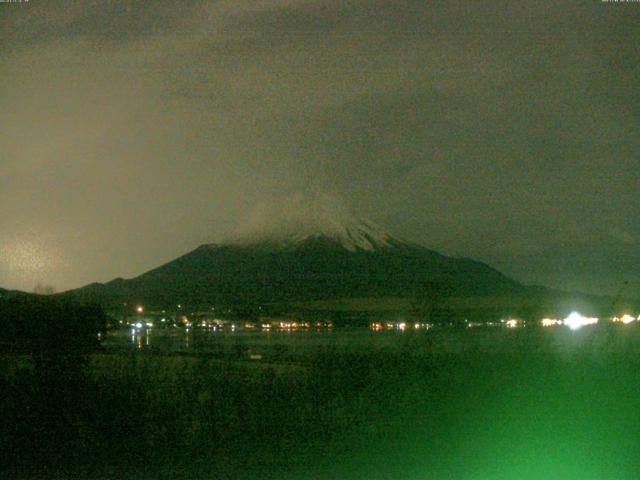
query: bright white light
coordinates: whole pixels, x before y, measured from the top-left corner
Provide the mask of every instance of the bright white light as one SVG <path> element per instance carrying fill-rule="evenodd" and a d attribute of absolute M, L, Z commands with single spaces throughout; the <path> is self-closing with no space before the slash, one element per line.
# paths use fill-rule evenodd
<path fill-rule="evenodd" d="M 505 321 L 507 328 L 514 328 L 518 327 L 519 323 L 519 321 L 515 319 L 510 319 Z"/>
<path fill-rule="evenodd" d="M 620 320 L 620 321 L 626 325 L 628 323 L 635 321 L 635 317 L 634 319 L 631 315 L 625 314 L 625 316 L 624 314 Z"/>
<path fill-rule="evenodd" d="M 569 316 L 565 318 L 563 323 L 571 329 L 574 330 L 581 328 L 582 326 L 595 324 L 598 322 L 598 318 L 590 317 L 586 317 L 582 315 L 577 312 L 572 312 Z"/>
<path fill-rule="evenodd" d="M 398 324 L 398 328 L 402 331 L 404 331 L 406 327 L 406 324 L 403 322 Z"/>
<path fill-rule="evenodd" d="M 138 314 L 139 313 L 142 313 L 144 310 L 145 309 L 141 306 L 137 306 L 136 310 Z"/>
<path fill-rule="evenodd" d="M 135 324 L 136 328 L 140 329 L 141 327 L 142 329 L 142 324 L 143 323 L 139 322 Z"/>
<path fill-rule="evenodd" d="M 620 322 L 625 324 L 629 324 L 637 319 L 628 314 L 626 314 L 621 317 L 613 317 L 612 320 L 615 324 Z"/>

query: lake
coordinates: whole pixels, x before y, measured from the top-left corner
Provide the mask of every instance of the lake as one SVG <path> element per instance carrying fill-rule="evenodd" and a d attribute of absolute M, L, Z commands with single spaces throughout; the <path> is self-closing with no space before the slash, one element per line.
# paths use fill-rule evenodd
<path fill-rule="evenodd" d="M 611 325 L 605 324 L 574 330 L 561 326 L 548 328 L 532 327 L 512 328 L 494 327 L 460 328 L 443 326 L 420 330 L 373 330 L 369 328 L 334 328 L 287 330 L 233 329 L 214 330 L 210 329 L 158 328 L 129 328 L 111 331 L 103 343 L 105 349 L 116 352 L 136 350 L 141 352 L 202 354 L 211 355 L 237 355 L 258 360 L 285 356 L 293 358 L 322 353 L 357 353 L 361 354 L 402 353 L 413 355 L 453 354 L 466 352 L 485 353 L 512 351 L 533 350 L 556 354 L 566 354 L 588 351 L 623 351 L 627 353 L 640 354 L 640 344 L 636 340 L 638 330 L 635 325 Z"/>
<path fill-rule="evenodd" d="M 505 479 L 612 480 L 640 478 L 640 395 L 640 327 L 634 325 L 595 325 L 575 330 L 567 328 L 434 328 L 427 331 L 373 331 L 365 328 L 286 331 L 204 331 L 173 328 L 121 330 L 108 334 L 101 353 L 91 354 L 84 364 L 73 358 L 61 369 L 34 370 L 26 359 L 3 358 L 0 428 L 5 478 L 152 478 L 329 479 L 492 480 Z"/>

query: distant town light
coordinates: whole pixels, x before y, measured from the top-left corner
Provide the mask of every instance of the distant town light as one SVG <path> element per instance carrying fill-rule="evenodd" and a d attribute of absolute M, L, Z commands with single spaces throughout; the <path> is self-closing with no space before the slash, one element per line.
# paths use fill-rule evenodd
<path fill-rule="evenodd" d="M 507 328 L 515 328 L 519 326 L 519 320 L 515 319 L 509 319 L 504 322 L 505 323 Z"/>
<path fill-rule="evenodd" d="M 628 324 L 631 323 L 637 319 L 628 314 L 626 314 L 621 317 L 615 317 L 611 320 L 614 322 L 620 322 L 624 324 Z"/>
<path fill-rule="evenodd" d="M 584 316 L 577 312 L 572 312 L 569 316 L 565 318 L 563 323 L 571 329 L 576 330 L 583 326 L 596 324 L 598 322 L 598 318 L 592 317 L 588 317 Z"/>
<path fill-rule="evenodd" d="M 143 306 L 138 306 L 137 305 L 136 310 L 138 313 L 143 313 L 144 310 Z"/>
<path fill-rule="evenodd" d="M 627 324 L 632 322 L 636 319 L 630 315 L 626 314 L 621 318 L 621 319 L 624 324 Z"/>
<path fill-rule="evenodd" d="M 551 318 L 545 318 L 541 320 L 541 325 L 544 327 L 549 327 L 558 325 L 562 325 L 562 320 L 555 319 Z"/>

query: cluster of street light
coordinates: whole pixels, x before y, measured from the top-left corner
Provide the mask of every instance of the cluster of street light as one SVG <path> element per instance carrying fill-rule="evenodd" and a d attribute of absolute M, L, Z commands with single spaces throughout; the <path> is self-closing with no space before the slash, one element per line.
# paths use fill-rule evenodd
<path fill-rule="evenodd" d="M 320 328 L 332 328 L 331 322 L 310 322 L 287 320 L 265 319 L 258 323 L 246 322 L 238 325 L 234 323 L 230 325 L 233 332 L 238 328 L 249 329 L 259 328 L 263 330 L 269 330 L 273 329 L 289 331 L 313 327 Z M 540 319 L 539 325 L 543 327 L 566 326 L 572 330 L 576 330 L 585 326 L 594 325 L 599 322 L 599 318 L 585 316 L 574 310 L 565 319 L 549 318 Z M 372 322 L 369 327 L 374 331 L 391 330 L 427 330 L 433 327 L 433 324 L 418 321 L 410 322 L 401 320 L 392 322 Z M 525 326 L 528 322 L 515 318 L 502 319 L 499 323 L 491 322 L 465 322 L 468 327 L 491 326 L 503 326 L 507 328 L 516 328 Z M 636 321 L 640 322 L 640 317 L 626 313 L 622 315 L 610 318 L 611 322 L 627 325 Z M 223 328 L 229 322 L 217 319 L 213 321 L 202 320 L 198 322 L 198 326 L 207 327 L 215 331 Z M 134 322 L 129 323 L 132 329 L 152 328 L 155 324 L 149 319 L 143 321 L 139 318 Z M 183 314 L 178 323 L 188 328 L 193 325 Z M 139 315 L 144 312 L 144 306 L 137 306 L 135 312 Z M 159 322 L 164 323 L 168 320 L 163 317 Z"/>
<path fill-rule="evenodd" d="M 538 324 L 543 327 L 565 326 L 572 330 L 577 330 L 583 327 L 598 324 L 600 318 L 587 316 L 575 311 L 570 313 L 565 319 L 549 318 L 544 318 L 540 320 Z M 370 323 L 369 328 L 376 332 L 387 330 L 395 330 L 400 331 L 424 329 L 427 330 L 433 327 L 433 324 L 419 322 L 417 323 L 409 323 L 402 321 L 396 322 L 374 322 Z M 510 329 L 520 328 L 531 324 L 521 319 L 513 318 L 509 317 L 498 322 L 475 322 L 465 321 L 466 326 L 470 328 L 475 327 L 492 327 L 499 326 Z M 636 321 L 640 322 L 640 316 L 636 317 L 629 314 L 625 314 L 619 317 L 613 317 L 609 320 L 614 323 L 621 323 L 626 325 Z"/>
<path fill-rule="evenodd" d="M 633 315 L 625 314 L 620 317 L 613 317 L 611 322 L 618 323 L 628 324 L 640 319 L 640 316 L 636 317 L 638 318 L 631 316 Z"/>
<path fill-rule="evenodd" d="M 396 330 L 400 331 L 413 330 L 426 330 L 431 329 L 433 325 L 429 323 L 423 322 L 415 322 L 398 321 L 394 322 L 374 322 L 369 325 L 369 328 L 374 331 L 377 332 L 384 330 Z"/>

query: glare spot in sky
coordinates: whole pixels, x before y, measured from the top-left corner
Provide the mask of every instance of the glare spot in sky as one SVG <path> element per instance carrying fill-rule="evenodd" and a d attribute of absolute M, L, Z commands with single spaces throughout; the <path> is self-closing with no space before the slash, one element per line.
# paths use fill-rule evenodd
<path fill-rule="evenodd" d="M 19 273 L 27 273 L 31 274 L 45 271 L 60 265 L 60 260 L 59 256 L 54 250 L 43 243 L 39 243 L 34 241 L 22 241 L 15 239 L 0 247 L 0 265 L 5 266 L 8 270 Z"/>

